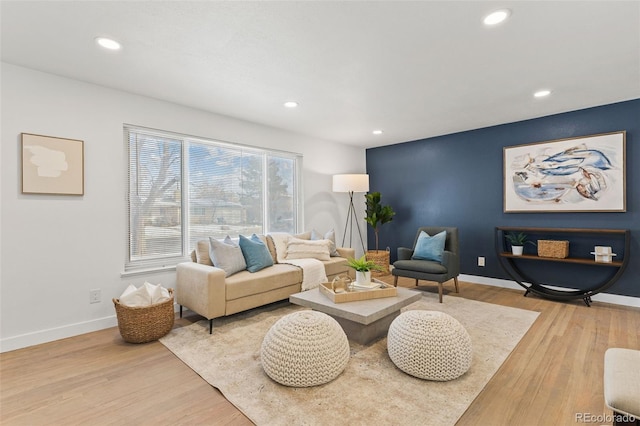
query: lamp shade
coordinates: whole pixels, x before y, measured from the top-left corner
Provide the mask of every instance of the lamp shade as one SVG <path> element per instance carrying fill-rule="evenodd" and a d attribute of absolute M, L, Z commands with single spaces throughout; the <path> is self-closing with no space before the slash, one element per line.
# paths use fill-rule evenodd
<path fill-rule="evenodd" d="M 369 178 L 368 174 L 339 174 L 337 175 L 333 175 L 333 192 L 369 192 Z"/>

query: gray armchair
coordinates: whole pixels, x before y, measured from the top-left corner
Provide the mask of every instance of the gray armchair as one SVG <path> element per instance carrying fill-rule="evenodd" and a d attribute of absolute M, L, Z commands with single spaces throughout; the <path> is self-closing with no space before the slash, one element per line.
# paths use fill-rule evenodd
<path fill-rule="evenodd" d="M 398 260 L 393 265 L 394 285 L 397 286 L 398 277 L 403 277 L 414 278 L 416 286 L 418 285 L 418 280 L 424 280 L 433 281 L 438 282 L 439 300 L 442 304 L 443 287 L 443 283 L 453 278 L 454 280 L 456 293 L 459 292 L 457 276 L 460 272 L 458 229 L 454 227 L 422 227 L 418 229 L 412 248 L 400 247 L 397 248 Z M 421 231 L 424 231 L 431 236 L 443 231 L 446 230 L 446 239 L 442 258 L 442 262 L 412 259 L 413 253 Z"/>

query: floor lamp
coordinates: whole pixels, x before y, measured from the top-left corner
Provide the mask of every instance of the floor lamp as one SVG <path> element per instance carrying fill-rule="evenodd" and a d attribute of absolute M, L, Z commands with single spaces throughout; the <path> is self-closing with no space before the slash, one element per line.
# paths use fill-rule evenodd
<path fill-rule="evenodd" d="M 339 174 L 337 175 L 333 175 L 333 192 L 346 192 L 349 194 L 350 200 L 342 243 L 343 248 L 345 242 L 347 229 L 348 227 L 350 236 L 349 247 L 352 245 L 352 233 L 353 223 L 355 222 L 361 242 L 364 254 L 366 252 L 359 224 L 357 215 L 354 207 L 353 198 L 354 193 L 359 192 L 365 193 L 369 191 L 369 176 L 366 174 Z"/>

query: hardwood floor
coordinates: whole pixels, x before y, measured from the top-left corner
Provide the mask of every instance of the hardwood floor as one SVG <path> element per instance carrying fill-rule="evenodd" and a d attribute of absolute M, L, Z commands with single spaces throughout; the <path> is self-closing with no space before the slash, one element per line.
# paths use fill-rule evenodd
<path fill-rule="evenodd" d="M 113 424 L 157 425 L 244 425 L 252 423 L 214 389 L 158 342 L 139 345 L 123 343 L 116 327 L 88 334 L 6 353 L 0 355 L 0 424 L 5 425 Z M 533 296 L 523 297 L 523 291 L 519 291 L 461 282 L 460 297 L 541 312 L 540 316 L 496 374 L 460 419 L 457 425 L 572 425 L 583 423 L 611 424 L 610 419 L 593 417 L 610 415 L 603 402 L 603 355 L 608 346 L 640 349 L 640 309 L 594 302 L 590 308 L 579 301 L 565 303 L 550 301 Z M 187 325 L 202 318 L 194 315 L 176 321 L 176 327 Z M 456 297 L 452 283 L 445 285 L 444 304 L 447 297 Z M 399 285 L 413 287 L 413 280 L 399 279 Z M 426 291 L 438 292 L 436 284 L 420 287 Z"/>

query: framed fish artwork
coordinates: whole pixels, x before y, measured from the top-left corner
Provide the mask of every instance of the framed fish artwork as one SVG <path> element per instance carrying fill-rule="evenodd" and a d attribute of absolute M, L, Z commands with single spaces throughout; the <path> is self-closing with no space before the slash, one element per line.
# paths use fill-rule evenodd
<path fill-rule="evenodd" d="M 503 148 L 504 180 L 504 213 L 528 212 L 626 212 L 625 156 L 626 146 L 626 130 L 610 133 L 506 147 Z"/>

